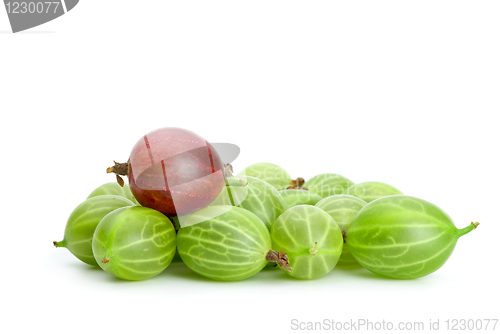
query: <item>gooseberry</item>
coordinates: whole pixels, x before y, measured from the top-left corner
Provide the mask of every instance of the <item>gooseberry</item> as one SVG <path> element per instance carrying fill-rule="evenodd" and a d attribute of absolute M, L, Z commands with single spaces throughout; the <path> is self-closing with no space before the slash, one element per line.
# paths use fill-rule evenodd
<path fill-rule="evenodd" d="M 381 182 L 372 181 L 370 182 L 364 182 L 356 184 L 350 187 L 344 191 L 344 194 L 355 196 L 363 200 L 368 203 L 382 197 L 393 195 L 402 195 L 402 192 L 396 188 L 388 184 Z"/>
<path fill-rule="evenodd" d="M 54 246 L 67 248 L 73 255 L 83 262 L 92 265 L 98 265 L 94 258 L 92 250 L 92 240 L 94 232 L 101 219 L 109 213 L 119 208 L 136 205 L 129 200 L 123 197 L 114 195 L 102 195 L 89 198 L 76 207 L 72 212 L 69 217 L 66 224 L 63 240 L 58 242 L 54 241 Z"/>
<path fill-rule="evenodd" d="M 458 239 L 476 228 L 479 223 L 472 223 L 463 229 L 457 229 L 451 219 L 442 209 L 431 203 L 418 198 L 402 195 L 380 198 L 364 206 L 354 218 L 347 229 L 346 241 L 353 256 L 365 268 L 377 274 L 387 277 L 401 279 L 411 279 L 425 276 L 437 270 L 445 263 L 452 253 Z"/>
<path fill-rule="evenodd" d="M 217 197 L 224 185 L 224 167 L 219 155 L 215 149 L 203 138 L 190 131 L 178 128 L 161 128 L 147 134 L 138 141 L 133 148 L 127 163 L 117 163 L 112 167 L 108 168 L 106 172 L 128 176 L 131 192 L 141 205 L 157 210 L 168 216 L 184 215 L 207 206 Z"/>
<path fill-rule="evenodd" d="M 342 233 L 339 227 L 332 217 L 322 210 L 314 206 L 308 205 L 299 205 L 291 208 L 284 212 L 273 224 L 271 231 L 271 237 L 273 249 L 287 254 L 288 259 L 291 270 L 285 270 L 290 276 L 301 279 L 315 279 L 325 275 L 333 269 L 339 260 L 342 251 L 343 243 Z"/>
<path fill-rule="evenodd" d="M 294 206 L 306 204 L 309 205 L 314 205 L 318 202 L 324 198 L 311 191 L 303 189 L 286 189 L 279 192 L 286 204 L 288 208 L 294 207 Z"/>
<path fill-rule="evenodd" d="M 345 242 L 345 237 L 347 228 L 354 217 L 367 203 L 359 198 L 349 195 L 333 195 L 325 198 L 318 202 L 315 206 L 321 209 L 331 216 L 336 221 L 340 228 L 344 237 L 344 243 L 342 253 L 338 263 L 340 265 L 359 265 L 350 252 L 348 246 Z"/>
<path fill-rule="evenodd" d="M 290 175 L 281 167 L 275 164 L 271 163 L 261 163 L 253 164 L 247 167 L 236 175 L 241 176 L 249 176 L 257 178 L 266 181 L 278 190 L 283 190 L 290 186 L 292 182 Z"/>
<path fill-rule="evenodd" d="M 93 238 L 92 247 L 95 260 L 103 270 L 119 278 L 126 280 L 143 280 L 151 278 L 161 273 L 171 262 L 176 250 L 176 236 L 174 227 L 166 216 L 155 210 L 145 207 L 135 206 L 117 209 L 104 217 L 97 226 Z"/>
<path fill-rule="evenodd" d="M 278 191 L 268 183 L 255 177 L 247 176 L 231 176 L 226 178 L 227 185 L 216 200 L 210 205 L 234 205 L 249 210 L 262 220 L 269 230 L 272 224 L 276 219 L 280 215 L 287 209 L 287 205 Z"/>
<path fill-rule="evenodd" d="M 192 270 L 200 275 L 214 280 L 225 281 L 236 281 L 248 278 L 262 270 L 268 262 L 268 255 L 271 250 L 271 241 L 269 232 L 265 224 L 253 213 L 243 208 L 224 205 L 206 207 L 191 214 L 181 221 L 181 228 L 178 232 L 177 239 L 177 248 L 183 262 Z"/>
<path fill-rule="evenodd" d="M 124 197 L 128 199 L 138 206 L 139 204 L 131 192 L 128 184 L 125 184 L 122 186 L 115 182 L 108 182 L 98 187 L 91 192 L 87 198 L 103 195 L 115 195 Z"/>
<path fill-rule="evenodd" d="M 339 174 L 329 173 L 322 173 L 324 174 L 319 174 L 313 177 L 304 183 L 303 187 L 313 192 L 318 194 L 324 198 L 334 195 L 342 194 L 345 190 L 354 185 L 354 182 L 343 176 Z"/>

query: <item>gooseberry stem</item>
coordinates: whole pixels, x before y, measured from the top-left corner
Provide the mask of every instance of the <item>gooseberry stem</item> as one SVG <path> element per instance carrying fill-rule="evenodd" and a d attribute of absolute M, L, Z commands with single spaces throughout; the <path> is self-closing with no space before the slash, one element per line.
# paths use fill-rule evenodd
<path fill-rule="evenodd" d="M 64 240 L 58 242 L 56 241 L 53 242 L 53 243 L 56 248 L 61 247 L 66 247 L 66 244 Z"/>
<path fill-rule="evenodd" d="M 124 186 L 124 182 L 122 177 L 120 175 L 124 176 L 128 176 L 129 172 L 129 166 L 128 162 L 126 163 L 118 163 L 114 160 L 115 165 L 111 167 L 108 167 L 106 171 L 108 173 L 115 173 L 116 175 L 117 183 L 122 187 Z"/>
<path fill-rule="evenodd" d="M 129 172 L 129 164 L 127 163 L 118 163 L 115 161 L 113 161 L 115 165 L 107 168 L 106 172 L 109 173 L 114 173 L 118 175 L 127 176 Z"/>
<path fill-rule="evenodd" d="M 270 250 L 266 256 L 266 260 L 269 262 L 277 262 L 280 267 L 285 270 L 290 271 L 293 269 L 289 266 L 289 262 L 285 252 L 278 251 Z"/>
<path fill-rule="evenodd" d="M 307 188 L 303 187 L 303 185 L 305 182 L 304 178 L 300 177 L 299 177 L 295 180 L 291 180 L 290 182 L 290 186 L 289 186 L 285 189 L 299 189 L 308 190 Z"/>
<path fill-rule="evenodd" d="M 315 244 L 309 249 L 310 255 L 311 253 L 314 257 L 318 251 L 318 244 L 316 241 Z"/>
<path fill-rule="evenodd" d="M 464 228 L 460 229 L 458 229 L 458 237 L 460 237 L 476 229 L 479 224 L 478 222 L 474 223 L 475 222 L 470 222 L 472 223 L 468 226 Z"/>

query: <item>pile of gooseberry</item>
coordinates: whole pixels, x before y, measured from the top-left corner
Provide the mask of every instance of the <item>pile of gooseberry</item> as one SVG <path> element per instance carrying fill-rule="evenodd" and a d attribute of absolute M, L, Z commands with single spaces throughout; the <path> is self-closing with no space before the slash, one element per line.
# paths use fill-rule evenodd
<path fill-rule="evenodd" d="M 458 230 L 449 216 L 437 206 L 424 200 L 406 195 L 391 185 L 380 182 L 356 183 L 339 174 L 323 173 L 306 180 L 300 177 L 294 180 L 282 167 L 271 163 L 258 163 L 248 166 L 236 175 L 232 175 L 232 166 L 223 163 L 219 154 L 209 142 L 190 131 L 178 128 L 162 128 L 144 135 L 134 146 L 126 163 L 114 163 L 106 172 L 116 174 L 117 182 L 110 182 L 96 188 L 73 211 L 67 221 L 63 240 L 53 244 L 57 247 L 64 247 L 84 263 L 102 268 L 105 272 L 125 280 L 144 280 L 156 276 L 166 269 L 172 261 L 181 261 L 194 272 L 209 279 L 224 281 L 238 281 L 255 275 L 265 268 L 276 268 L 297 279 L 316 279 L 326 275 L 336 267 L 359 266 L 387 278 L 408 279 L 426 276 L 440 268 L 450 256 L 459 238 L 478 227 L 478 222 Z"/>

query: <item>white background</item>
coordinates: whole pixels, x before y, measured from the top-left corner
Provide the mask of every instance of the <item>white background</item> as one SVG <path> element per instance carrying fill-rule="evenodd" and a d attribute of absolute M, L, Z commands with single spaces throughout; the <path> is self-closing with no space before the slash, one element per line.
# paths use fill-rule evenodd
<path fill-rule="evenodd" d="M 64 17 L 22 33 L 12 35 L 5 10 L 0 9 L 1 223 L 1 333 L 75 332 L 130 333 L 293 333 L 291 321 L 356 320 L 425 322 L 439 320 L 443 331 L 446 319 L 500 319 L 498 277 L 499 196 L 500 26 L 500 3 L 496 1 L 346 1 L 176 1 L 84 0 Z M 431 201 L 446 211 L 460 228 L 479 220 L 479 228 L 460 239 L 451 258 L 440 270 L 424 278 L 407 281 L 383 279 L 367 271 L 334 269 L 329 275 L 314 281 L 295 281 L 279 271 L 265 271 L 243 282 L 221 283 L 200 278 L 182 264 L 172 264 L 161 276 L 142 282 L 124 282 L 80 262 L 64 249 L 55 249 L 51 241 L 62 239 L 67 216 L 96 186 L 114 179 L 104 171 L 114 160 L 125 161 L 134 143 L 147 132 L 166 125 L 187 128 L 214 142 L 234 142 L 243 149 L 234 166 L 237 171 L 251 163 L 269 161 L 285 167 L 293 177 L 309 178 L 321 172 L 339 173 L 357 182 L 380 181 L 392 184 L 407 194 Z"/>

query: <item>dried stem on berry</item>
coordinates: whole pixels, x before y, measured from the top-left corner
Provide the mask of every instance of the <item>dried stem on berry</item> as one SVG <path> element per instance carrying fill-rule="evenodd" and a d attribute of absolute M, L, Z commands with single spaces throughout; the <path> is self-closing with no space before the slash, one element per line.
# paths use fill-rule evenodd
<path fill-rule="evenodd" d="M 129 166 L 128 162 L 126 163 L 117 163 L 115 160 L 114 163 L 115 165 L 111 167 L 108 167 L 106 171 L 108 173 L 114 173 L 118 175 L 127 176 L 128 176 L 129 170 Z"/>
<path fill-rule="evenodd" d="M 124 185 L 124 181 L 122 177 L 119 175 L 128 176 L 129 170 L 129 166 L 128 162 L 126 163 L 118 163 L 114 160 L 115 165 L 111 167 L 108 167 L 106 171 L 108 173 L 116 173 L 117 182 L 122 188 Z"/>
<path fill-rule="evenodd" d="M 289 265 L 289 261 L 286 255 L 287 254 L 280 251 L 278 251 L 270 250 L 266 256 L 266 260 L 269 262 L 277 262 L 280 267 L 288 271 L 291 271 L 292 269 Z"/>
<path fill-rule="evenodd" d="M 303 187 L 303 185 L 305 182 L 304 178 L 300 177 L 295 180 L 291 180 L 290 182 L 290 186 L 289 186 L 285 189 L 299 189 L 308 190 L 307 188 Z"/>

